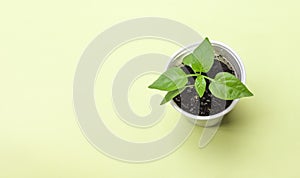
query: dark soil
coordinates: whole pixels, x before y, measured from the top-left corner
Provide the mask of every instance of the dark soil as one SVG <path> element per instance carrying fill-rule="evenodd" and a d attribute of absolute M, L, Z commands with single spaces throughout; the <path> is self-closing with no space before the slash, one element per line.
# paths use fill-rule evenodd
<path fill-rule="evenodd" d="M 211 94 L 211 93 L 208 88 L 210 82 L 207 78 L 206 81 L 206 90 L 203 96 L 203 97 L 200 98 L 194 87 L 188 87 L 180 94 L 173 98 L 174 102 L 182 109 L 185 111 L 195 115 L 203 116 L 207 116 L 216 114 L 223 111 L 224 110 L 232 103 L 232 100 L 224 100 L 217 98 Z M 222 72 L 228 72 L 234 75 L 235 75 L 234 71 L 228 66 L 221 61 L 227 60 L 220 55 L 216 56 L 215 57 L 214 63 L 213 65 L 209 72 L 201 74 L 212 78 L 214 78 L 217 73 Z M 181 67 L 184 71 L 185 73 L 190 74 L 194 74 L 193 70 L 188 66 L 183 65 L 185 66 Z M 189 77 L 188 80 L 189 80 L 187 85 L 193 85 L 196 78 L 197 77 Z"/>

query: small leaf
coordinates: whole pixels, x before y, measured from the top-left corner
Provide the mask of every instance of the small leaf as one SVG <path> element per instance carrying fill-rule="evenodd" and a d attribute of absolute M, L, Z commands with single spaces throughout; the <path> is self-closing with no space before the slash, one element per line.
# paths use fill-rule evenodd
<path fill-rule="evenodd" d="M 241 81 L 233 75 L 229 73 L 225 72 L 219 72 L 215 77 L 214 81 L 211 81 L 211 83 L 209 86 L 209 88 L 212 94 L 217 97 L 221 99 L 227 100 L 231 100 L 244 97 L 253 96 L 253 95 Z"/>
<path fill-rule="evenodd" d="M 201 44 L 193 51 L 193 55 L 197 58 L 201 65 L 203 69 L 202 73 L 203 72 L 208 72 L 212 66 L 214 62 L 214 51 L 212 46 L 208 38 L 205 38 Z"/>
<path fill-rule="evenodd" d="M 205 78 L 201 75 L 197 77 L 195 81 L 195 88 L 199 96 L 202 97 L 206 89 L 206 83 Z"/>
<path fill-rule="evenodd" d="M 161 102 L 160 105 L 162 105 L 168 102 L 178 95 L 179 94 L 185 89 L 185 87 L 177 90 L 170 91 L 166 94 L 164 98 Z"/>
<path fill-rule="evenodd" d="M 195 72 L 199 72 L 203 71 L 203 68 L 200 62 L 193 54 L 194 53 L 192 53 L 188 55 L 183 58 L 183 64 L 190 66 L 193 70 Z"/>
<path fill-rule="evenodd" d="M 187 84 L 188 80 L 184 71 L 178 67 L 172 67 L 165 72 L 152 84 L 147 88 L 162 90 L 165 91 L 172 91 L 181 88 Z"/>

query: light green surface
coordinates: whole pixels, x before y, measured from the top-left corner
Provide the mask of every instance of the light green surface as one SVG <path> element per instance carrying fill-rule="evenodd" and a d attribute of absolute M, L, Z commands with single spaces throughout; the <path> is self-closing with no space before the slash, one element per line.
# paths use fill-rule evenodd
<path fill-rule="evenodd" d="M 300 124 L 299 95 L 300 86 L 298 82 L 300 60 L 298 55 L 300 39 L 299 10 L 300 2 L 295 0 L 277 1 L 268 0 L 264 1 L 212 0 L 182 1 L 166 0 L 142 1 L 138 0 L 120 1 L 43 1 L 2 1 L 0 7 L 0 79 L 1 83 L 0 102 L 0 178 L 81 177 L 125 178 L 149 177 L 196 178 L 223 178 L 282 177 L 295 178 L 300 176 L 299 164 L 300 154 Z M 227 118 L 227 122 L 221 127 L 212 142 L 204 150 L 197 147 L 202 128 L 196 128 L 185 144 L 168 157 L 157 161 L 143 164 L 129 164 L 106 157 L 89 144 L 79 129 L 73 109 L 72 96 L 72 84 L 76 66 L 83 51 L 94 37 L 114 24 L 129 19 L 144 16 L 155 16 L 173 19 L 189 26 L 204 36 L 208 36 L 212 39 L 224 42 L 236 50 L 243 60 L 247 71 L 247 84 L 254 93 L 254 97 L 242 100 Z M 112 119 L 106 123 L 117 133 L 130 140 L 150 140 L 158 138 L 173 127 L 174 121 L 168 117 L 157 127 L 147 131 L 136 130 L 123 126 Z M 140 46 L 137 41 L 127 45 L 111 57 L 112 62 L 118 55 L 125 56 L 122 60 L 106 64 L 119 66 L 131 57 L 144 52 L 162 52 L 170 55 L 177 47 L 169 47 L 166 42 L 146 40 Z M 137 81 L 129 93 L 133 106 L 140 115 L 146 114 L 150 111 L 137 104 L 143 95 L 135 96 L 135 92 L 157 77 L 153 75 Z M 146 96 L 148 100 L 155 91 L 147 91 Z M 96 97 L 97 106 L 101 106 L 101 102 Z M 109 84 L 109 76 L 105 79 Z M 170 108 L 171 115 L 175 111 Z M 95 87 L 99 87 L 98 80 Z"/>

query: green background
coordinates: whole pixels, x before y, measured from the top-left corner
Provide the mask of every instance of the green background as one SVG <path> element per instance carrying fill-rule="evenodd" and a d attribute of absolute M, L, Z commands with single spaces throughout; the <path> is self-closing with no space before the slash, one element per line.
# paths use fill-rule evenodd
<path fill-rule="evenodd" d="M 217 178 L 284 177 L 295 178 L 300 176 L 299 164 L 300 152 L 300 134 L 299 85 L 298 74 L 300 62 L 298 53 L 300 40 L 299 10 L 300 2 L 295 0 L 278 1 L 268 0 L 253 0 L 249 1 L 237 0 L 187 0 L 183 1 L 163 0 L 142 1 L 138 0 L 118 1 L 114 0 L 106 1 L 89 0 L 85 1 L 39 1 L 35 0 L 23 1 L 2 1 L 0 7 L 0 166 L 0 178 L 81 177 L 102 177 L 109 178 L 126 177 L 130 178 L 145 177 L 168 177 L 177 178 L 190 177 Z M 80 56 L 89 43 L 99 34 L 116 23 L 133 18 L 152 16 L 172 19 L 187 25 L 200 33 L 203 37 L 207 36 L 214 40 L 222 41 L 236 50 L 243 60 L 247 74 L 247 84 L 255 96 L 248 99 L 243 99 L 229 115 L 209 145 L 202 150 L 197 147 L 202 128 L 196 128 L 188 139 L 177 151 L 162 159 L 150 163 L 136 164 L 117 161 L 104 155 L 90 145 L 83 135 L 77 123 L 73 108 L 72 93 L 73 78 Z M 175 111 L 168 106 L 168 113 L 162 122 L 149 130 L 128 128 L 114 116 L 109 96 L 100 100 L 101 92 L 96 93 L 96 100 L 99 111 L 103 102 L 108 102 L 105 113 L 112 118 L 105 121 L 114 132 L 128 140 L 143 141 L 156 139 L 169 132 L 176 122 L 168 115 L 176 115 Z M 106 73 L 116 71 L 134 55 L 152 52 L 161 52 L 170 55 L 179 48 L 164 41 L 148 39 L 129 43 L 112 54 L 102 72 Z M 137 80 L 129 92 L 130 101 L 133 108 L 139 115 L 145 115 L 150 111 L 146 104 L 138 104 L 143 100 L 148 100 L 157 92 L 144 89 L 158 75 L 150 75 Z M 96 80 L 96 90 L 104 81 L 103 90 L 109 92 L 111 75 Z M 145 95 L 134 95 L 142 89 Z"/>

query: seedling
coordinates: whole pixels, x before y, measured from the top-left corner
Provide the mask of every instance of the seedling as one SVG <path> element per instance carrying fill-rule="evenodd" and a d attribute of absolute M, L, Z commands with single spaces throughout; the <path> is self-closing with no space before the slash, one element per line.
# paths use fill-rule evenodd
<path fill-rule="evenodd" d="M 168 91 L 161 103 L 161 105 L 168 102 L 178 95 L 185 89 L 192 86 L 191 85 L 187 85 L 189 77 L 196 77 L 193 86 L 201 99 L 206 89 L 207 83 L 205 79 L 210 81 L 208 87 L 211 93 L 216 97 L 225 100 L 232 100 L 244 97 L 254 96 L 245 85 L 237 78 L 233 75 L 227 72 L 218 72 L 213 79 L 203 74 L 210 70 L 214 62 L 214 50 L 208 38 L 205 38 L 201 44 L 191 53 L 184 57 L 182 63 L 187 66 L 191 67 L 194 73 L 195 74 L 187 74 L 179 67 L 172 67 L 159 76 L 159 78 L 151 84 L 148 88 L 161 90 L 164 91 Z"/>

